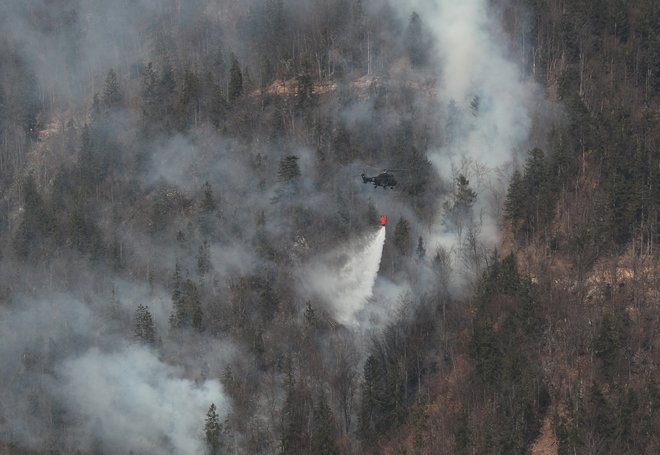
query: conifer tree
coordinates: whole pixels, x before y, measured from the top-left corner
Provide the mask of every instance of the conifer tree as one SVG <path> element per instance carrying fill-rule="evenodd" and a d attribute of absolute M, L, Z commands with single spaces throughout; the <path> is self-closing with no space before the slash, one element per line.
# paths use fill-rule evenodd
<path fill-rule="evenodd" d="M 121 102 L 122 96 L 120 90 L 118 79 L 114 69 L 110 69 L 106 77 L 103 93 L 103 102 L 106 107 L 115 107 Z"/>
<path fill-rule="evenodd" d="M 394 243 L 397 250 L 400 254 L 405 256 L 409 254 L 411 248 L 410 229 L 408 221 L 405 218 L 401 217 L 397 224 L 395 228 L 394 235 Z"/>
<path fill-rule="evenodd" d="M 155 343 L 156 338 L 155 333 L 155 329 L 153 319 L 148 307 L 140 304 L 137 309 L 135 315 L 135 336 L 143 343 L 153 346 Z"/>
<path fill-rule="evenodd" d="M 469 185 L 469 180 L 463 174 L 459 174 L 456 179 L 454 192 L 452 194 L 450 200 L 443 202 L 444 223 L 455 230 L 459 238 L 462 239 L 462 233 L 465 227 L 472 225 L 472 207 L 477 198 L 477 194 L 473 191 Z"/>
<path fill-rule="evenodd" d="M 371 226 L 378 226 L 379 224 L 379 220 L 377 211 L 375 206 L 371 198 L 369 198 L 367 211 L 366 215 L 368 224 Z"/>
<path fill-rule="evenodd" d="M 289 359 L 285 366 L 286 382 L 285 386 L 286 396 L 281 413 L 284 427 L 281 436 L 280 449 L 280 453 L 285 454 L 304 453 L 304 447 L 309 445 L 309 430 L 308 426 L 310 406 L 308 394 L 303 385 L 296 383 L 294 376 L 293 368 Z"/>
<path fill-rule="evenodd" d="M 14 120 L 21 128 L 27 138 L 31 140 L 37 140 L 39 131 L 37 117 L 40 111 L 39 90 L 36 74 L 20 59 L 12 59 L 12 68 L 17 74 L 17 83 L 11 93 L 10 91 L 11 98 L 8 103 L 13 114 Z"/>
<path fill-rule="evenodd" d="M 297 99 L 296 103 L 298 108 L 303 109 L 307 108 L 313 105 L 316 98 L 313 92 L 313 81 L 312 76 L 306 71 L 299 74 L 296 78 L 296 82 L 297 86 L 296 95 Z"/>
<path fill-rule="evenodd" d="M 425 249 L 423 240 L 422 236 L 419 236 L 416 251 L 417 256 L 419 259 L 423 259 L 425 257 L 426 253 L 426 249 Z"/>
<path fill-rule="evenodd" d="M 188 277 L 182 281 L 177 269 L 175 273 L 175 282 L 172 297 L 173 308 L 170 317 L 170 325 L 172 329 L 189 328 L 193 328 L 201 332 L 203 314 L 201 306 L 201 301 L 198 288 L 192 280 Z"/>
<path fill-rule="evenodd" d="M 198 76 L 194 71 L 187 69 L 183 73 L 181 93 L 179 101 L 179 118 L 178 123 L 183 129 L 192 124 L 197 125 L 199 120 L 201 104 L 202 86 Z"/>
<path fill-rule="evenodd" d="M 38 191 L 37 186 L 32 173 L 30 173 L 22 186 L 23 206 L 23 216 L 14 239 L 14 246 L 16 253 L 22 256 L 26 256 L 34 245 L 43 241 L 43 239 L 53 233 L 55 225 L 51 215 Z"/>
<path fill-rule="evenodd" d="M 202 276 L 206 275 L 209 272 L 211 264 L 210 261 L 210 248 L 208 240 L 205 240 L 199 248 L 197 256 L 197 263 L 198 273 Z"/>
<path fill-rule="evenodd" d="M 296 195 L 298 190 L 298 180 L 301 174 L 299 167 L 297 162 L 299 158 L 297 156 L 289 155 L 280 160 L 278 174 L 278 179 L 280 186 L 277 190 L 272 202 L 277 202 L 288 201 Z"/>
<path fill-rule="evenodd" d="M 217 455 L 221 453 L 221 437 L 222 429 L 216 409 L 215 403 L 212 403 L 207 413 L 204 430 L 206 447 L 209 454 L 212 455 Z"/>
<path fill-rule="evenodd" d="M 230 71 L 230 77 L 228 91 L 228 98 L 230 102 L 233 102 L 240 98 L 243 92 L 243 77 L 238 60 L 234 54 L 232 53 L 230 57 L 231 62 Z"/>
<path fill-rule="evenodd" d="M 171 95 L 175 92 L 176 88 L 176 80 L 173 68 L 168 62 L 162 68 L 161 76 L 158 85 L 158 95 L 161 97 L 167 97 Z"/>
<path fill-rule="evenodd" d="M 178 260 L 175 265 L 175 270 L 172 281 L 173 281 L 172 288 L 172 302 L 173 306 L 172 311 L 169 318 L 170 328 L 175 329 L 180 326 L 180 322 L 178 318 L 178 314 L 180 313 L 180 307 L 183 306 L 182 291 L 182 282 L 180 266 Z"/>
<path fill-rule="evenodd" d="M 367 359 L 364 366 L 364 381 L 362 386 L 361 395 L 359 421 L 359 429 L 360 437 L 367 443 L 373 440 L 379 428 L 382 417 L 381 412 L 381 400 L 384 388 L 382 374 L 377 360 L 372 353 Z"/>
<path fill-rule="evenodd" d="M 525 195 L 524 184 L 522 175 L 519 170 L 515 170 L 511 178 L 504 205 L 506 217 L 511 221 L 514 231 L 516 234 L 518 222 L 523 218 L 524 208 L 523 209 Z"/>
<path fill-rule="evenodd" d="M 318 399 L 318 403 L 314 410 L 313 421 L 312 444 L 312 452 L 316 455 L 333 455 L 338 453 L 336 443 L 337 432 L 335 419 L 331 409 L 327 402 L 325 394 L 321 393 Z"/>
<path fill-rule="evenodd" d="M 228 104 L 225 93 L 221 86 L 217 85 L 212 89 L 211 102 L 209 116 L 214 127 L 219 128 L 223 123 L 226 118 L 229 105 Z"/>
<path fill-rule="evenodd" d="M 144 71 L 142 78 L 142 86 L 143 114 L 147 121 L 148 122 L 155 120 L 157 114 L 158 96 L 158 76 L 152 62 L 149 62 Z M 148 128 L 151 125 L 147 125 Z"/>
<path fill-rule="evenodd" d="M 202 213 L 207 214 L 211 212 L 217 208 L 217 205 L 214 198 L 210 183 L 207 180 L 202 187 L 203 193 L 202 200 L 200 206 Z"/>
<path fill-rule="evenodd" d="M 299 158 L 297 156 L 289 155 L 280 160 L 278 174 L 278 180 L 283 183 L 289 183 L 293 181 L 301 175 L 299 167 L 297 162 Z"/>
<path fill-rule="evenodd" d="M 404 39 L 406 50 L 410 59 L 411 64 L 414 68 L 422 66 L 427 62 L 428 56 L 429 40 L 425 37 L 420 16 L 417 12 L 412 12 L 405 34 Z"/>
<path fill-rule="evenodd" d="M 158 86 L 158 77 L 152 62 L 149 62 L 146 67 L 143 73 L 142 80 L 142 96 L 145 104 L 151 104 L 155 102 L 157 94 Z"/>
<path fill-rule="evenodd" d="M 462 407 L 454 424 L 453 434 L 454 436 L 454 450 L 457 455 L 466 455 L 470 453 L 469 450 L 471 436 L 469 424 L 469 416 L 467 408 Z"/>

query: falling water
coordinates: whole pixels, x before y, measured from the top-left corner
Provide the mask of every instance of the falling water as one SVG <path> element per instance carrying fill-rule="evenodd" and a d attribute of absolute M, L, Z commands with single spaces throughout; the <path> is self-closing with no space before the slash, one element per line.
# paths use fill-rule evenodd
<path fill-rule="evenodd" d="M 334 318 L 340 323 L 347 325 L 357 325 L 356 314 L 363 309 L 367 301 L 371 297 L 379 269 L 386 236 L 386 228 L 382 225 L 378 231 L 349 245 L 326 255 L 309 266 L 306 271 L 306 286 L 330 305 Z"/>

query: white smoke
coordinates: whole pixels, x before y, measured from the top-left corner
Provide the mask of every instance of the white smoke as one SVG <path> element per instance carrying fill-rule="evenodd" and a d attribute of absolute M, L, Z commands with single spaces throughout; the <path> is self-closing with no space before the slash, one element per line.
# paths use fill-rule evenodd
<path fill-rule="evenodd" d="M 443 106 L 447 108 L 439 117 L 440 122 L 452 123 L 452 128 L 445 128 L 447 137 L 441 147 L 428 151 L 428 157 L 438 172 L 448 184 L 453 186 L 459 173 L 464 175 L 477 195 L 477 200 L 473 208 L 473 232 L 477 234 L 482 251 L 492 251 L 499 241 L 501 206 L 512 164 L 517 156 L 530 148 L 530 133 L 534 111 L 543 100 L 540 87 L 524 76 L 519 65 L 511 59 L 506 37 L 499 21 L 500 15 L 490 7 L 488 0 L 420 0 L 410 5 L 420 13 L 425 25 L 436 37 L 436 50 L 441 68 L 441 76 L 438 81 L 438 94 Z M 441 199 L 438 204 L 437 217 L 431 229 L 431 248 L 440 245 L 452 253 L 454 267 L 464 267 L 461 260 L 465 237 L 458 235 L 444 223 Z"/>
<path fill-rule="evenodd" d="M 313 259 L 301 272 L 303 285 L 312 295 L 316 295 L 329 305 L 336 320 L 345 325 L 354 326 L 358 324 L 356 316 L 365 306 L 372 293 L 379 269 L 386 236 L 386 227 L 381 227 L 377 232 L 348 246 L 342 247 L 318 258 Z"/>
<path fill-rule="evenodd" d="M 118 287 L 122 302 L 115 303 L 93 301 L 86 304 L 69 295 L 55 294 L 46 299 L 21 299 L 19 304 L 0 307 L 0 381 L 0 439 L 15 440 L 22 446 L 38 450 L 47 443 L 49 427 L 42 416 L 52 407 L 77 424 L 62 429 L 61 441 L 67 441 L 68 447 L 89 451 L 95 446 L 109 453 L 202 453 L 204 419 L 211 403 L 215 404 L 222 419 L 229 413 L 230 405 L 218 380 L 196 381 L 190 378 L 199 370 L 200 355 L 191 353 L 189 343 L 186 357 L 174 367 L 160 357 L 156 351 L 132 342 L 132 314 L 138 302 L 154 307 L 153 302 L 137 287 L 125 282 Z M 209 365 L 217 376 L 228 350 L 226 343 L 215 343 L 210 347 L 203 347 L 204 359 L 217 365 Z M 117 320 L 126 321 L 130 331 L 103 317 L 113 311 Z M 39 402 L 30 401 L 37 389 L 40 395 Z M 172 351 L 166 338 L 164 351 Z"/>
<path fill-rule="evenodd" d="M 461 133 L 449 146 L 451 155 L 463 154 L 492 169 L 511 160 L 514 152 L 527 142 L 531 125 L 531 111 L 536 89 L 533 83 L 523 79 L 519 67 L 508 58 L 499 24 L 493 19 L 499 16 L 490 11 L 485 0 L 469 0 L 458 2 L 445 0 L 438 3 L 438 8 L 426 19 L 437 38 L 439 53 L 443 63 L 442 93 L 445 99 L 454 101 L 461 111 L 471 110 L 463 118 Z M 478 108 L 473 111 L 470 103 L 478 96 Z"/>
<path fill-rule="evenodd" d="M 134 346 L 122 351 L 104 353 L 95 348 L 89 350 L 80 357 L 66 361 L 59 369 L 59 375 L 63 383 L 58 385 L 56 393 L 82 418 L 82 431 L 93 435 L 114 451 L 126 453 L 131 450 L 143 452 L 203 453 L 202 435 L 204 424 L 204 417 L 211 403 L 215 404 L 222 419 L 226 415 L 227 406 L 221 384 L 215 380 L 209 380 L 199 384 L 181 377 L 181 371 L 160 361 L 149 349 Z"/>

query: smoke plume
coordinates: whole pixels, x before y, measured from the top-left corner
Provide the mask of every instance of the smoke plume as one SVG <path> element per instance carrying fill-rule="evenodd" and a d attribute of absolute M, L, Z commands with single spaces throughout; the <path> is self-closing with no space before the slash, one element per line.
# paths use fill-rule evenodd
<path fill-rule="evenodd" d="M 332 312 L 337 321 L 345 325 L 352 326 L 358 323 L 356 316 L 365 306 L 372 294 L 374 285 L 377 277 L 386 236 L 386 227 L 380 227 L 377 232 L 357 241 L 348 246 L 343 246 L 321 257 L 317 257 L 307 264 L 301 278 L 303 285 L 310 293 L 319 297 L 330 306 Z"/>

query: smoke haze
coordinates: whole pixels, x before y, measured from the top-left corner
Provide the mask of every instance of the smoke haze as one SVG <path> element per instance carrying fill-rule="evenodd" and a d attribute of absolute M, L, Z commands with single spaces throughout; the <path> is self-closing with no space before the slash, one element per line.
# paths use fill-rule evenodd
<path fill-rule="evenodd" d="M 430 245 L 441 246 L 452 253 L 452 266 L 460 272 L 454 276 L 460 280 L 474 280 L 481 265 L 465 264 L 465 249 L 466 233 L 476 234 L 481 255 L 486 256 L 499 242 L 501 209 L 510 174 L 516 162 L 531 148 L 530 135 L 536 110 L 545 104 L 541 88 L 533 81 L 524 77 L 520 68 L 512 59 L 506 37 L 498 21 L 501 17 L 486 0 L 470 0 L 458 2 L 448 0 L 435 2 L 420 1 L 415 3 L 435 39 L 435 50 L 442 72 L 437 84 L 438 93 L 444 112 L 439 113 L 438 120 L 444 124 L 445 136 L 442 145 L 428 151 L 428 157 L 437 172 L 451 188 L 460 174 L 464 175 L 478 196 L 472 210 L 472 220 L 467 220 L 462 233 L 448 223 L 443 205 L 451 196 L 438 200 L 435 221 L 430 229 Z"/>
<path fill-rule="evenodd" d="M 397 305 L 415 306 L 419 296 L 438 285 L 433 261 L 440 246 L 451 254 L 450 291 L 456 296 L 478 276 L 487 255 L 499 240 L 499 207 L 512 162 L 528 148 L 538 90 L 511 60 L 497 18 L 485 0 L 392 2 L 335 2 L 336 12 L 322 1 L 184 1 L 8 0 L 0 5 L 1 45 L 20 63 L 0 85 L 9 94 L 20 78 L 36 77 L 34 97 L 43 108 L 31 128 L 53 130 L 28 143 L 29 157 L 3 195 L 3 236 L 2 293 L 8 302 L 0 307 L 0 440 L 39 450 L 58 439 L 62 450 L 162 453 L 203 453 L 204 417 L 212 402 L 237 434 L 237 451 L 271 453 L 279 448 L 285 385 L 297 374 L 306 379 L 315 362 L 299 361 L 296 372 L 283 370 L 299 351 L 297 333 L 305 331 L 286 318 L 303 310 L 306 301 L 319 302 L 335 322 L 357 335 L 378 331 L 396 319 Z M 20 182 L 34 174 L 47 214 L 62 225 L 55 235 L 45 228 L 34 261 L 7 255 L 25 217 Z M 433 167 L 427 176 L 414 167 L 396 191 L 378 192 L 361 184 L 359 170 L 365 163 L 379 169 L 413 160 Z M 369 343 L 358 335 L 343 348 L 352 353 L 347 390 L 332 394 L 334 412 L 344 412 L 346 432 L 350 434 L 357 375 Z M 149 118 L 143 77 L 147 63 L 154 62 L 159 83 L 167 67 L 177 76 L 166 105 Z M 200 330 L 172 328 L 173 302 L 183 282 L 198 300 L 204 322 Z M 399 254 L 384 226 L 373 232 L 367 214 L 373 201 L 391 219 L 407 219 L 409 251 Z M 451 201 L 458 174 L 467 177 L 478 198 L 459 226 L 448 222 L 444 203 Z M 419 12 L 425 33 L 423 42 L 430 61 L 424 69 L 413 69 L 403 41 L 412 11 Z M 135 336 L 137 305 L 149 307 L 157 337 L 154 347 L 145 346 Z M 102 114 L 104 79 L 111 68 L 116 71 L 123 104 Z M 233 54 L 239 55 L 246 88 L 240 99 L 228 99 Z M 100 159 L 82 169 L 84 137 L 98 124 Z M 328 92 L 303 101 L 294 87 L 308 75 L 326 83 Z M 223 384 L 229 364 L 244 373 L 231 393 Z M 99 248 L 91 253 L 72 240 L 79 233 Z M 94 176 L 87 194 L 78 187 L 85 170 Z M 269 31 L 290 40 L 275 52 Z M 338 388 L 336 379 L 320 378 L 318 390 Z M 288 176 L 282 162 L 295 155 L 297 169 Z M 271 96 L 271 85 L 289 87 L 290 95 Z M 428 252 L 425 257 L 412 251 L 422 235 Z M 308 52 L 317 59 L 295 59 L 295 53 Z M 230 396 L 243 398 L 240 414 Z M 109 171 L 97 172 L 96 165 L 108 162 Z M 38 254 L 53 250 L 41 264 Z M 281 5 L 280 17 L 268 10 Z M 47 432 L 64 427 L 62 435 Z"/>

